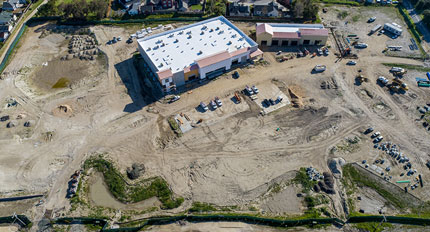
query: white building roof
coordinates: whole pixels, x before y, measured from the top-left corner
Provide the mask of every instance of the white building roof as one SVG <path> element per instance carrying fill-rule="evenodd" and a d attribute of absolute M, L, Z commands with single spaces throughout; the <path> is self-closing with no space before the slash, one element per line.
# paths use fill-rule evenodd
<path fill-rule="evenodd" d="M 225 18 L 222 16 L 213 18 L 183 27 L 168 31 L 138 40 L 139 44 L 156 67 L 158 71 L 169 69 L 174 73 L 182 71 L 184 68 L 193 64 L 200 59 L 214 55 L 224 51 L 231 53 L 241 49 L 257 46 L 257 44 L 240 30 Z"/>

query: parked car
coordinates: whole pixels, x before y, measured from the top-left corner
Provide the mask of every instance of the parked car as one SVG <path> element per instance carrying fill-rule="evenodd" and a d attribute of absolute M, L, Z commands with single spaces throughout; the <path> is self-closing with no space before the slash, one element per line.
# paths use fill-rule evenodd
<path fill-rule="evenodd" d="M 324 65 L 316 65 L 313 70 L 316 72 L 324 72 L 326 70 L 326 66 Z"/>
<path fill-rule="evenodd" d="M 372 17 L 368 19 L 368 22 L 371 23 L 375 21 L 376 19 L 376 17 Z"/>
<path fill-rule="evenodd" d="M 258 94 L 259 93 L 259 89 L 254 85 L 253 84 L 252 89 L 255 94 Z"/>
<path fill-rule="evenodd" d="M 386 86 L 384 85 L 388 84 L 389 81 L 387 81 L 389 80 L 382 76 L 379 76 L 377 80 L 378 81 L 383 85 Z"/>
<path fill-rule="evenodd" d="M 383 136 L 380 136 L 376 138 L 372 141 L 375 143 L 378 143 L 383 140 Z"/>
<path fill-rule="evenodd" d="M 207 111 L 208 109 L 207 105 L 205 103 L 201 102 L 200 105 L 200 107 L 204 110 L 202 111 Z"/>
<path fill-rule="evenodd" d="M 370 138 L 374 138 L 380 136 L 380 132 L 378 131 L 376 132 L 370 136 L 372 137 Z"/>
<path fill-rule="evenodd" d="M 172 103 L 179 100 L 180 98 L 180 96 L 179 95 L 175 95 L 174 97 L 170 99 L 169 103 Z"/>
<path fill-rule="evenodd" d="M 367 129 L 365 129 L 367 130 L 363 133 L 368 134 L 374 131 L 374 128 L 370 127 Z"/>
<path fill-rule="evenodd" d="M 349 61 L 345 64 L 350 65 L 356 65 L 357 64 L 356 61 Z"/>
<path fill-rule="evenodd" d="M 217 105 L 214 100 L 211 100 L 210 103 L 210 105 L 213 110 L 217 109 Z"/>
<path fill-rule="evenodd" d="M 121 41 L 122 40 L 120 36 L 118 38 L 117 36 L 117 41 Z"/>
<path fill-rule="evenodd" d="M 220 106 L 221 108 L 222 104 L 221 100 L 217 97 L 215 97 L 215 101 L 219 108 Z"/>
<path fill-rule="evenodd" d="M 246 86 L 245 89 L 245 91 L 249 96 L 254 94 L 254 91 L 248 86 Z"/>
<path fill-rule="evenodd" d="M 355 48 L 361 48 L 359 49 L 366 48 L 369 46 L 365 43 L 357 43 L 355 46 Z"/>
<path fill-rule="evenodd" d="M 320 56 L 323 55 L 323 51 L 321 49 L 317 49 L 318 56 L 319 54 Z"/>
<path fill-rule="evenodd" d="M 236 70 L 232 75 L 232 76 L 234 79 L 238 79 L 240 76 L 238 72 Z"/>

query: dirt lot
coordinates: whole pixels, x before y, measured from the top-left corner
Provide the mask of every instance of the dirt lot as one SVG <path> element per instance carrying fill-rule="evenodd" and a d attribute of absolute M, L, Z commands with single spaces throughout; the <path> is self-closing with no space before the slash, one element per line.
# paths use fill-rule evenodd
<path fill-rule="evenodd" d="M 410 50 L 409 46 L 411 43 L 411 36 L 407 30 L 407 26 L 403 20 L 403 18 L 395 7 L 350 7 L 335 6 L 329 7 L 329 11 L 326 13 L 321 13 L 321 18 L 325 25 L 334 26 L 336 30 L 341 32 L 346 39 L 348 35 L 354 34 L 359 37 L 359 42 L 364 42 L 370 46 L 366 49 L 360 49 L 354 50 L 358 55 L 371 56 L 379 56 L 387 46 L 403 46 L 402 51 L 390 51 L 389 53 L 398 56 L 420 56 L 420 50 Z M 381 34 L 375 33 L 369 36 L 369 32 L 378 24 L 383 25 L 386 23 L 396 23 L 402 27 L 403 31 L 402 35 L 395 39 L 390 38 L 394 35 L 388 33 Z M 370 17 L 376 17 L 376 20 L 372 23 L 367 22 Z M 352 43 L 352 38 L 350 38 Z"/>
<path fill-rule="evenodd" d="M 86 156 L 95 152 L 106 152 L 123 172 L 134 163 L 144 163 L 146 168 L 144 178 L 160 176 L 166 179 L 174 193 L 186 199 L 183 207 L 170 211 L 174 213 L 187 209 L 193 200 L 224 206 L 236 206 L 242 210 L 255 205 L 258 211 L 274 214 L 298 214 L 305 209 L 295 194 L 300 190 L 291 187 L 267 198 L 261 198 L 274 183 L 286 183 L 292 179 L 291 171 L 310 166 L 328 172 L 327 158 L 342 157 L 348 162 L 374 161 L 378 155 L 369 137 L 362 134 L 366 127 L 373 126 L 385 136 L 384 141 L 391 141 L 399 145 L 425 180 L 430 177 L 430 173 L 425 166 L 430 146 L 430 134 L 416 122 L 416 107 L 430 101 L 428 91 L 415 86 L 412 72 L 403 78 L 411 89 L 405 94 L 394 94 L 376 84 L 376 78 L 380 75 L 392 78 L 383 62 L 415 64 L 420 65 L 421 61 L 383 56 L 381 52 L 390 39 L 385 36 L 361 37 L 370 47 L 360 52 L 357 66 L 346 66 L 347 60 L 337 60 L 335 46 L 330 47 L 330 56 L 297 58 L 281 63 L 275 59 L 278 48 L 267 49 L 264 58 L 268 64 L 239 68 L 240 79 L 233 79 L 229 73 L 188 93 L 182 94 L 180 100 L 169 105 L 159 102 L 145 102 L 131 57 L 136 50 L 136 42 L 128 45 L 123 41 L 113 45 L 105 45 L 114 36 L 129 37 L 137 28 L 97 26 L 92 28 L 107 58 L 107 64 L 97 81 L 56 92 L 40 95 L 26 81 L 48 62 L 48 68 L 65 48 L 64 36 L 55 33 L 40 39 L 42 24 L 30 28 L 0 82 L 0 101 L 4 102 L 12 96 L 20 104 L 16 107 L 1 108 L 1 114 L 16 115 L 23 112 L 37 124 L 28 136 L 24 136 L 21 126 L 9 130 L 1 123 L 1 131 L 7 130 L 8 136 L 2 136 L 0 162 L 0 194 L 13 196 L 18 189 L 30 193 L 47 193 L 46 202 L 36 210 L 30 210 L 28 216 L 38 220 L 45 209 L 54 209 L 59 213 L 66 212 L 71 207 L 66 197 L 67 182 L 74 170 L 78 169 Z M 245 85 L 274 86 L 291 99 L 291 89 L 304 105 L 300 109 L 289 105 L 264 116 L 260 115 L 261 107 L 247 98 L 239 105 L 228 101 L 235 91 L 240 91 Z M 201 125 L 176 138 L 171 131 L 166 119 L 181 112 L 189 114 L 193 119 L 204 118 Z M 195 109 L 202 100 L 206 102 L 218 95 L 227 105 L 223 108 L 203 114 Z M 422 198 L 428 197 L 430 187 L 426 185 L 411 192 Z M 354 78 L 360 68 L 369 81 L 358 86 Z M 360 142 L 353 148 L 345 147 L 346 138 L 360 136 Z M 315 64 L 325 64 L 328 68 L 324 73 L 310 74 Z M 337 17 L 334 9 L 323 15 L 323 21 L 328 24 Z M 341 214 L 340 194 L 335 197 L 337 203 L 330 205 L 332 211 Z M 364 25 L 365 19 L 379 9 L 369 8 L 358 21 Z M 392 175 L 400 179 L 401 166 L 393 162 Z M 321 82 L 336 83 L 337 88 L 321 89 Z M 378 19 L 382 20 L 386 11 L 395 10 L 390 8 L 381 8 Z M 65 70 L 73 70 L 74 64 L 64 60 Z M 357 23 L 355 33 L 367 31 L 370 26 L 366 24 L 366 31 Z M 249 30 L 252 25 L 238 22 L 239 27 Z M 409 36 L 406 30 L 399 41 L 407 40 Z M 280 203 L 294 200 L 294 205 Z M 53 76 L 61 76 L 62 69 Z M 333 147 L 344 147 L 333 152 Z M 29 49 L 35 56 L 28 55 Z M 282 49 L 287 55 L 289 49 Z"/>

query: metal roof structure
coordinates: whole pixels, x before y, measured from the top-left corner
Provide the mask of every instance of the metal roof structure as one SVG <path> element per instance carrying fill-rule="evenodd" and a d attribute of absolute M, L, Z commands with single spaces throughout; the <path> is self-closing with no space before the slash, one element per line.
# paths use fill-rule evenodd
<path fill-rule="evenodd" d="M 208 63 L 207 59 L 213 56 L 220 57 L 228 57 L 219 55 L 226 52 L 234 54 L 239 50 L 256 46 L 258 45 L 244 33 L 224 17 L 220 16 L 193 24 L 140 39 L 138 39 L 138 43 L 159 72 L 168 69 L 173 73 L 179 72 L 193 65 L 200 60 L 200 63 Z"/>

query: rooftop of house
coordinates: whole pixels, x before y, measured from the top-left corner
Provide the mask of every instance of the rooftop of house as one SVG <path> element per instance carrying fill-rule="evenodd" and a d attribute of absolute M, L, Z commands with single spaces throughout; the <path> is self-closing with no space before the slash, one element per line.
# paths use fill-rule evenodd
<path fill-rule="evenodd" d="M 232 13 L 250 13 L 250 7 L 247 5 L 241 3 L 235 2 L 229 4 L 229 11 Z"/>
<path fill-rule="evenodd" d="M 328 35 L 328 30 L 321 24 L 297 24 L 275 23 L 257 23 L 256 28 L 256 34 L 258 35 L 262 33 L 267 33 L 271 34 L 276 38 L 299 38 L 303 35 L 329 36 Z"/>
<path fill-rule="evenodd" d="M 168 31 L 138 40 L 139 44 L 156 67 L 158 71 L 163 71 L 167 69 L 171 69 L 172 73 L 177 73 L 197 63 L 197 61 L 216 56 L 226 58 L 222 55 L 217 56 L 217 54 L 224 54 L 223 51 L 232 54 L 241 49 L 257 46 L 257 44 L 223 16 L 220 16 L 183 27 Z"/>
<path fill-rule="evenodd" d="M 0 14 L 0 22 L 1 24 L 8 23 L 13 17 L 13 13 L 11 12 L 6 11 L 2 11 Z"/>

